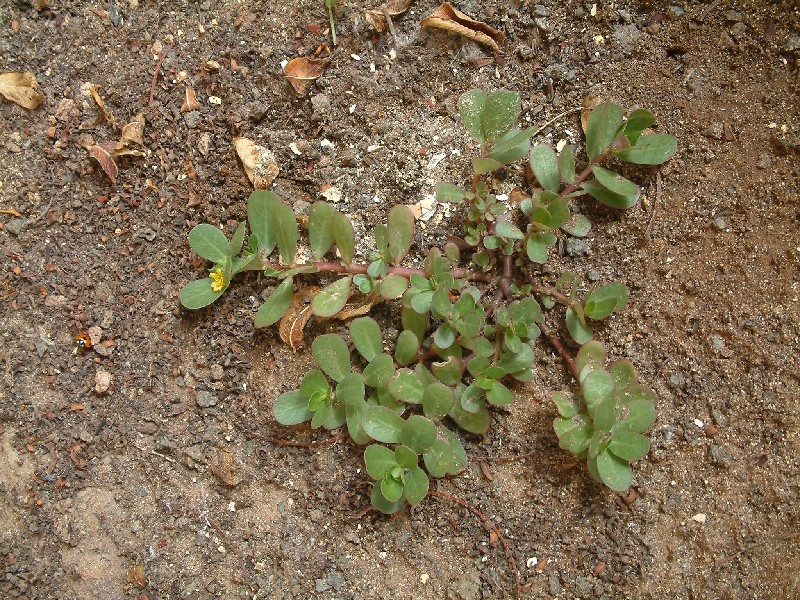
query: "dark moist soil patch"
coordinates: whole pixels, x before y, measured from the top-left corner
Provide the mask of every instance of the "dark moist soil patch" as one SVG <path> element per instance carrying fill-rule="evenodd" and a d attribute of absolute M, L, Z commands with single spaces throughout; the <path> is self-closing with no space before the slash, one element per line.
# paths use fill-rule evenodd
<path fill-rule="evenodd" d="M 522 95 L 524 124 L 541 124 L 595 96 L 655 112 L 658 130 L 678 136 L 679 154 L 657 173 L 646 168 L 635 174 L 644 191 L 640 204 L 622 214 L 579 203 L 595 224 L 585 244 L 566 244 L 552 266 L 604 282 L 619 278 L 631 289 L 631 304 L 597 332 L 614 358 L 629 357 L 660 399 L 650 455 L 636 465 L 633 493 L 623 498 L 593 484 L 582 466 L 557 447 L 547 392 L 570 384 L 559 358 L 542 344 L 534 382 L 519 386 L 512 410 L 496 412 L 486 439 L 465 439 L 473 461 L 466 474 L 441 482 L 441 491 L 464 499 L 491 518 L 509 541 L 527 598 L 796 598 L 800 593 L 798 539 L 798 270 L 800 259 L 798 161 L 800 126 L 797 103 L 800 18 L 792 2 L 721 1 L 703 5 L 656 2 L 459 2 L 458 9 L 503 31 L 509 40 L 502 61 L 472 42 L 418 25 L 438 3 L 419 0 L 394 23 L 395 34 L 375 35 L 363 17 L 372 4 L 340 0 L 335 11 L 340 41 L 327 68 L 305 98 L 292 95 L 280 63 L 330 44 L 323 0 L 299 0 L 252 7 L 226 0 L 177 3 L 119 0 L 101 4 L 52 0 L 39 11 L 23 0 L 0 5 L 0 72 L 33 71 L 47 100 L 34 112 L 0 100 L 0 202 L 1 214 L 0 541 L 3 598 L 504 598 L 515 588 L 505 551 L 474 514 L 438 497 L 390 519 L 366 513 L 368 484 L 357 448 L 345 441 L 307 449 L 280 446 L 248 437 L 241 428 L 269 437 L 313 442 L 325 435 L 277 426 L 270 410 L 276 395 L 295 386 L 312 363 L 308 350 L 292 354 L 272 330 L 255 330 L 251 321 L 266 287 L 257 276 L 246 277 L 218 305 L 192 314 L 179 308 L 179 288 L 206 271 L 187 246 L 187 232 L 198 222 L 221 224 L 230 235 L 252 188 L 235 156 L 231 139 L 242 135 L 272 149 L 281 168 L 274 190 L 301 213 L 331 185 L 362 235 L 396 203 L 418 204 L 439 181 L 463 182 L 474 151 L 457 117 L 457 96 L 472 87 L 517 89 Z M 99 116 L 87 86 L 93 83 L 120 125 L 145 114 L 144 157 L 123 158 L 113 186 L 84 146 L 118 139 L 118 132 Z M 462 215 L 441 209 L 419 229 L 415 255 L 460 227 Z M 558 118 L 538 139 L 580 143 L 577 115 Z M 95 325 L 109 344 L 73 354 L 73 336 Z M 181 112 L 187 87 L 197 91 L 198 110 Z M 112 376 L 108 393 L 94 392 L 98 371 Z M 342 324 L 312 325 L 309 336 L 342 328 Z"/>

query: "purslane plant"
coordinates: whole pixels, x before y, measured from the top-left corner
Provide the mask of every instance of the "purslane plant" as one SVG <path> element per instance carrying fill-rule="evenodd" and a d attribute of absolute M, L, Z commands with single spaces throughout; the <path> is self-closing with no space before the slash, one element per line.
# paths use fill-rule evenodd
<path fill-rule="evenodd" d="M 238 272 L 258 269 L 278 284 L 254 316 L 258 327 L 287 323 L 294 340 L 311 315 L 321 319 L 364 315 L 376 303 L 397 300 L 402 328 L 394 339 L 388 339 L 377 320 L 365 315 L 349 321 L 349 341 L 334 332 L 316 337 L 310 347 L 319 368 L 306 373 L 298 388 L 280 395 L 274 403 L 275 418 L 285 426 L 309 422 L 312 428 L 336 429 L 345 426 L 354 443 L 365 446 L 366 471 L 374 481 L 371 503 L 385 514 L 422 500 L 429 491 L 430 479 L 456 474 L 467 466 L 467 455 L 452 425 L 478 436 L 489 430 L 491 408 L 512 405 L 514 383 L 532 380 L 535 342 L 543 333 L 566 361 L 578 385 L 574 393 L 558 392 L 551 395 L 559 414 L 553 422 L 561 447 L 586 460 L 591 476 L 618 492 L 632 484 L 630 463 L 646 456 L 650 443 L 643 434 L 655 422 L 654 393 L 640 384 L 632 363 L 618 360 L 607 366 L 604 346 L 593 339 L 592 322 L 604 319 L 627 304 L 629 294 L 623 283 L 612 281 L 580 296 L 581 281 L 574 273 L 564 273 L 551 288 L 538 273 L 559 233 L 584 237 L 592 226 L 586 216 L 571 213 L 571 199 L 586 194 L 609 206 L 624 210 L 639 201 L 640 187 L 612 170 L 617 163 L 656 165 L 667 161 L 677 150 L 674 136 L 648 132 L 655 118 L 642 108 L 626 116 L 617 104 L 606 102 L 594 108 L 584 121 L 586 165 L 577 172 L 574 150 L 566 145 L 558 155 L 548 144 L 530 145 L 534 129 L 516 129 L 521 106 L 516 92 L 472 90 L 460 96 L 461 121 L 480 148 L 468 187 L 444 183 L 435 188 L 438 201 L 465 205 L 465 236 L 452 238 L 441 248 L 431 248 L 417 267 L 403 266 L 413 242 L 414 218 L 409 208 L 398 204 L 389 211 L 387 223 L 373 228 L 374 250 L 365 264 L 355 262 L 355 236 L 351 220 L 324 201 L 313 203 L 307 219 L 307 256 L 299 256 L 300 227 L 292 209 L 269 191 L 255 191 L 247 202 L 250 234 L 246 248 L 244 223 L 237 228 L 230 243 L 219 229 L 202 223 L 190 231 L 189 242 L 196 253 L 214 263 L 208 278 L 189 283 L 181 292 L 181 302 L 191 310 L 207 306 L 222 295 Z M 516 206 L 491 192 L 492 174 L 527 157 L 531 175 L 531 193 Z M 548 324 L 557 305 L 563 308 L 566 331 L 581 348 L 574 359 L 559 340 L 557 328 Z M 300 284 L 308 279 L 327 281 L 324 287 Z"/>

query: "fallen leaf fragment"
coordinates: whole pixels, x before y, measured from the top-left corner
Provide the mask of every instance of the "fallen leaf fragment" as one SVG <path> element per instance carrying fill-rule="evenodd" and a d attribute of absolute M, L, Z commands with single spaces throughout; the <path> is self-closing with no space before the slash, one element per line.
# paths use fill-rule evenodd
<path fill-rule="evenodd" d="M 313 315 L 311 308 L 311 301 L 321 288 L 314 286 L 309 286 L 295 293 L 289 307 L 279 322 L 278 329 L 281 340 L 289 346 L 295 352 L 302 344 L 304 336 L 303 331 L 304 328 Z"/>
<path fill-rule="evenodd" d="M 210 463 L 210 470 L 214 476 L 227 486 L 233 487 L 239 484 L 241 480 L 236 474 L 236 466 L 233 453 L 229 450 L 225 449 L 216 449 Z"/>
<path fill-rule="evenodd" d="M 146 587 L 148 583 L 147 579 L 144 574 L 143 566 L 141 562 L 137 562 L 137 564 L 127 570 L 127 581 L 133 584 L 142 589 Z"/>
<path fill-rule="evenodd" d="M 279 173 L 279 169 L 274 154 L 268 149 L 254 143 L 250 140 L 242 137 L 234 138 L 234 145 L 237 153 L 243 165 L 248 178 L 256 189 L 268 189 Z"/>
<path fill-rule="evenodd" d="M 15 217 L 21 217 L 22 215 L 17 210 L 13 209 L 0 209 L 0 213 L 5 214 L 7 214 L 11 215 Z"/>
<path fill-rule="evenodd" d="M 288 62 L 284 68 L 285 74 L 287 79 L 297 93 L 303 95 L 307 93 L 312 83 L 322 75 L 330 61 L 327 59 L 316 59 L 304 57 L 299 57 Z"/>
<path fill-rule="evenodd" d="M 121 145 L 126 146 L 132 142 L 141 146 L 144 146 L 143 136 L 145 121 L 143 113 L 140 113 L 135 116 L 131 122 L 123 126 L 121 136 Z"/>
<path fill-rule="evenodd" d="M 587 129 L 589 116 L 594 109 L 601 103 L 601 99 L 598 97 L 586 96 L 583 101 L 581 111 L 581 121 L 582 129 L 585 135 Z"/>
<path fill-rule="evenodd" d="M 181 107 L 181 112 L 191 112 L 197 110 L 199 110 L 201 105 L 197 99 L 196 91 L 191 88 L 187 88 L 185 92 L 185 99 Z"/>
<path fill-rule="evenodd" d="M 500 44 L 505 44 L 506 38 L 502 32 L 480 21 L 474 20 L 455 8 L 450 3 L 444 2 L 432 13 L 421 21 L 421 25 L 453 32 L 490 47 L 496 52 L 500 52 Z"/>
<path fill-rule="evenodd" d="M 10 72 L 0 74 L 0 95 L 4 96 L 7 100 L 14 102 L 28 109 L 32 110 L 38 107 L 44 100 L 44 96 L 38 88 L 38 83 L 35 76 L 32 72 Z"/>
<path fill-rule="evenodd" d="M 382 33 L 386 31 L 388 27 L 387 15 L 391 18 L 398 16 L 406 12 L 413 2 L 413 0 L 390 0 L 384 7 L 377 9 L 370 9 L 365 11 L 365 18 L 377 32 Z"/>
<path fill-rule="evenodd" d="M 110 152 L 99 145 L 96 144 L 91 146 L 87 149 L 91 157 L 98 161 L 102 169 L 109 178 L 112 184 L 115 184 L 118 173 L 118 168 Z"/>

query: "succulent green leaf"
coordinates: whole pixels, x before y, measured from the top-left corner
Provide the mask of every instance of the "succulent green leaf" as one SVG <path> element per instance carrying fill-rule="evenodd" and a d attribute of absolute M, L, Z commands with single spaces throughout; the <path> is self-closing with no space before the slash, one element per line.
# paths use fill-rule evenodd
<path fill-rule="evenodd" d="M 447 473 L 451 475 L 456 475 L 465 469 L 468 464 L 468 459 L 463 445 L 457 436 L 447 428 L 442 426 L 440 429 L 445 435 L 447 442 L 453 451 L 453 466 Z"/>
<path fill-rule="evenodd" d="M 604 102 L 595 108 L 591 113 L 588 120 L 585 134 L 586 138 L 586 151 L 590 160 L 595 160 L 609 148 L 616 137 L 623 123 L 623 111 L 619 105 L 609 102 Z"/>
<path fill-rule="evenodd" d="M 629 463 L 625 460 L 617 457 L 607 449 L 598 454 L 596 458 L 596 464 L 597 472 L 602 482 L 611 489 L 618 492 L 624 491 L 632 484 L 632 472 Z"/>
<path fill-rule="evenodd" d="M 346 342 L 338 334 L 327 334 L 316 337 L 312 343 L 312 355 L 321 369 L 336 382 L 340 382 L 351 372 L 350 355 Z"/>
<path fill-rule="evenodd" d="M 650 448 L 650 442 L 648 438 L 638 433 L 626 431 L 622 431 L 614 434 L 608 447 L 611 452 L 623 460 L 632 461 L 640 460 L 646 456 Z"/>
<path fill-rule="evenodd" d="M 529 139 L 536 131 L 534 127 L 530 127 L 523 130 L 512 129 L 505 134 L 493 145 L 492 149 L 491 156 L 496 158 L 499 155 L 503 156 L 510 152 L 527 145 L 527 149 L 525 153 L 530 149 L 530 144 Z"/>
<path fill-rule="evenodd" d="M 574 151 L 570 145 L 566 145 L 562 150 L 558 158 L 558 165 L 561 181 L 567 184 L 572 184 L 575 179 L 575 166 Z"/>
<path fill-rule="evenodd" d="M 334 207 L 325 201 L 317 201 L 310 207 L 308 222 L 308 230 L 310 247 L 315 260 L 321 260 L 323 256 L 327 253 L 334 241 L 333 226 L 333 217 L 336 211 Z"/>
<path fill-rule="evenodd" d="M 617 360 L 610 364 L 608 370 L 614 380 L 616 389 L 620 390 L 628 386 L 635 385 L 638 381 L 638 375 L 632 363 L 627 360 Z"/>
<path fill-rule="evenodd" d="M 588 325 L 582 322 L 576 309 L 572 307 L 568 307 L 566 311 L 566 316 L 565 318 L 568 330 L 571 336 L 575 342 L 582 345 L 586 343 L 592 339 L 592 332 Z"/>
<path fill-rule="evenodd" d="M 511 352 L 504 352 L 497 364 L 497 366 L 501 368 L 504 373 L 514 373 L 529 368 L 533 364 L 534 356 L 533 351 L 528 343 L 523 343 L 519 352 L 515 353 Z"/>
<path fill-rule="evenodd" d="M 400 432 L 405 422 L 395 411 L 383 406 L 371 406 L 367 410 L 363 418 L 362 424 L 365 432 L 377 441 L 385 443 L 398 443 L 400 440 Z"/>
<path fill-rule="evenodd" d="M 514 397 L 512 392 L 504 385 L 498 381 L 494 381 L 493 385 L 487 392 L 487 400 L 492 404 L 496 406 L 505 406 L 513 403 Z"/>
<path fill-rule="evenodd" d="M 600 370 L 589 373 L 582 382 L 581 389 L 590 415 L 594 417 L 595 411 L 599 403 L 609 397 L 614 391 L 614 385 L 613 378 L 606 371 Z"/>
<path fill-rule="evenodd" d="M 425 385 L 414 372 L 407 368 L 403 368 L 398 370 L 390 380 L 388 384 L 388 389 L 390 393 L 396 400 L 408 403 L 418 404 L 422 401 Z"/>
<path fill-rule="evenodd" d="M 310 410 L 316 410 L 321 403 L 330 398 L 330 386 L 322 371 L 315 369 L 308 372 L 304 377 L 299 388 L 300 392 L 308 399 L 313 399 L 317 396 L 320 400 L 315 407 L 310 401 L 309 406 Z"/>
<path fill-rule="evenodd" d="M 272 293 L 260 307 L 255 316 L 255 328 L 265 327 L 273 324 L 279 320 L 284 314 L 291 303 L 293 295 L 293 280 L 288 278 L 278 285 Z"/>
<path fill-rule="evenodd" d="M 656 165 L 664 163 L 676 153 L 677 149 L 677 140 L 674 136 L 667 134 L 652 134 L 642 136 L 637 140 L 635 145 L 627 148 L 616 150 L 613 153 L 617 158 L 623 161 L 636 164 L 649 165 Z"/>
<path fill-rule="evenodd" d="M 524 235 L 514 224 L 506 220 L 497 221 L 495 230 L 498 236 L 508 239 L 523 239 Z"/>
<path fill-rule="evenodd" d="M 389 469 L 397 465 L 395 454 L 392 450 L 380 444 L 372 444 L 365 449 L 364 454 L 364 458 L 367 472 L 370 477 L 378 481 L 382 480 Z"/>
<path fill-rule="evenodd" d="M 350 373 L 343 378 L 336 386 L 336 399 L 345 405 L 352 404 L 356 405 L 365 398 L 365 388 L 364 381 L 361 374 L 355 373 Z"/>
<path fill-rule="evenodd" d="M 452 448 L 448 442 L 437 438 L 430 447 L 424 452 L 423 457 L 425 466 L 428 472 L 432 477 L 439 478 L 443 477 L 449 473 L 454 467 L 454 453 Z"/>
<path fill-rule="evenodd" d="M 411 307 L 417 312 L 421 314 L 426 313 L 430 310 L 434 293 L 432 290 L 424 290 L 414 295 L 411 299 Z"/>
<path fill-rule="evenodd" d="M 435 290 L 431 300 L 431 306 L 435 317 L 444 319 L 450 315 L 452 304 L 449 297 L 449 292 L 446 286 L 442 285 Z"/>
<path fill-rule="evenodd" d="M 229 246 L 228 256 L 234 257 L 240 252 L 242 248 L 244 243 L 245 233 L 245 223 L 240 223 L 231 239 Z"/>
<path fill-rule="evenodd" d="M 415 358 L 419 349 L 419 341 L 416 335 L 411 331 L 406 329 L 401 332 L 397 338 L 395 350 L 395 357 L 399 365 L 404 366 L 412 362 Z"/>
<path fill-rule="evenodd" d="M 518 144 L 518 145 L 505 149 L 498 150 L 496 145 L 489 154 L 488 158 L 495 160 L 505 165 L 510 165 L 527 155 L 530 150 L 530 141 L 525 139 Z M 513 134 L 513 130 L 501 138 L 501 141 L 507 138 Z"/>
<path fill-rule="evenodd" d="M 251 231 L 256 237 L 259 251 L 265 256 L 269 256 L 276 246 L 276 236 L 274 228 L 272 215 L 274 207 L 280 203 L 279 199 L 274 193 L 263 190 L 255 190 L 248 199 L 247 209 L 248 219 Z"/>
<path fill-rule="evenodd" d="M 504 164 L 498 160 L 486 157 L 476 158 L 472 160 L 473 170 L 476 175 L 482 175 L 496 170 L 504 166 Z"/>
<path fill-rule="evenodd" d="M 402 260 L 407 253 L 413 241 L 414 223 L 414 218 L 410 208 L 404 205 L 396 205 L 390 210 L 387 224 L 388 246 L 388 251 L 390 262 L 397 264 Z"/>
<path fill-rule="evenodd" d="M 205 223 L 201 223 L 194 227 L 189 234 L 189 243 L 195 253 L 202 257 L 215 263 L 220 263 L 225 261 L 230 255 L 230 245 L 224 233 L 212 225 Z"/>
<path fill-rule="evenodd" d="M 380 485 L 381 494 L 390 502 L 399 501 L 403 496 L 404 488 L 402 480 L 394 477 L 391 472 L 386 474 Z M 398 468 L 401 474 L 403 469 Z"/>
<path fill-rule="evenodd" d="M 485 140 L 493 142 L 498 140 L 513 128 L 519 118 L 520 110 L 520 99 L 518 93 L 505 90 L 498 90 L 488 96 L 482 111 L 481 118 L 483 133 Z"/>
<path fill-rule="evenodd" d="M 613 208 L 622 209 L 626 209 L 636 204 L 639 198 L 640 194 L 638 187 L 636 189 L 636 194 L 628 196 L 621 195 L 610 190 L 603 185 L 597 180 L 584 181 L 581 187 L 583 191 L 602 203 Z"/>
<path fill-rule="evenodd" d="M 373 360 L 376 356 L 382 352 L 383 346 L 382 332 L 377 322 L 372 317 L 360 317 L 351 321 L 349 325 L 352 340 L 355 347 L 359 352 L 368 362 Z"/>
<path fill-rule="evenodd" d="M 408 279 L 400 275 L 389 273 L 381 282 L 380 289 L 380 293 L 383 298 L 389 300 L 401 297 L 408 287 Z"/>
<path fill-rule="evenodd" d="M 580 373 L 587 364 L 596 364 L 602 366 L 605 362 L 607 358 L 606 350 L 602 343 L 595 341 L 589 341 L 581 346 L 576 356 L 576 370 Z"/>
<path fill-rule="evenodd" d="M 623 197 L 639 197 L 640 190 L 636 184 L 616 173 L 607 169 L 598 166 L 592 167 L 592 172 L 599 183 L 612 192 Z"/>
<path fill-rule="evenodd" d="M 579 213 L 573 213 L 570 218 L 561 228 L 563 231 L 575 237 L 582 238 L 588 234 L 592 225 L 590 220 L 585 216 Z"/>
<path fill-rule="evenodd" d="M 596 429 L 606 432 L 610 431 L 618 419 L 620 411 L 617 399 L 613 394 L 598 402 L 594 410 L 593 421 Z"/>
<path fill-rule="evenodd" d="M 346 413 L 344 405 L 340 403 L 329 403 L 330 410 L 322 425 L 324 428 L 330 430 L 339 428 L 346 423 Z M 313 424 L 313 418 L 312 420 L 312 426 Z"/>
<path fill-rule="evenodd" d="M 434 377 L 439 381 L 447 386 L 456 385 L 461 379 L 461 360 L 455 356 L 450 356 L 447 361 L 441 362 L 436 362 L 432 363 L 431 368 Z"/>
<path fill-rule="evenodd" d="M 436 425 L 429 419 L 419 415 L 411 415 L 405 422 L 401 430 L 400 437 L 400 442 L 414 451 L 414 452 L 421 453 L 431 446 L 436 439 Z"/>
<path fill-rule="evenodd" d="M 559 438 L 559 446 L 578 456 L 582 455 L 589 445 L 594 432 L 593 428 L 584 415 L 578 414 L 569 419 L 558 417 L 554 420 L 554 428 Z"/>
<path fill-rule="evenodd" d="M 565 392 L 553 392 L 551 395 L 551 399 L 556 405 L 560 416 L 567 419 L 570 419 L 578 413 L 581 405 Z"/>
<path fill-rule="evenodd" d="M 409 469 L 417 467 L 419 458 L 417 453 L 406 445 L 398 445 L 395 449 L 395 459 L 398 465 L 407 469 Z"/>
<path fill-rule="evenodd" d="M 333 214 L 332 223 L 332 228 L 334 241 L 344 263 L 348 265 L 352 262 L 355 246 L 355 235 L 352 223 L 344 214 L 337 212 Z"/>
<path fill-rule="evenodd" d="M 386 386 L 394 371 L 394 362 L 391 356 L 385 353 L 381 353 L 376 356 L 365 368 L 363 372 L 363 378 L 365 383 L 370 386 L 376 388 Z"/>
<path fill-rule="evenodd" d="M 447 416 L 452 408 L 455 398 L 453 391 L 449 386 L 439 382 L 435 382 L 428 385 L 423 393 L 422 402 L 423 409 L 425 416 L 434 421 L 438 421 Z"/>
<path fill-rule="evenodd" d="M 635 145 L 642 132 L 653 124 L 655 120 L 653 114 L 649 111 L 645 109 L 636 109 L 630 113 L 626 121 L 623 129 L 623 133 L 631 145 Z"/>
<path fill-rule="evenodd" d="M 278 202 L 272 206 L 272 224 L 279 251 L 283 260 L 287 264 L 292 265 L 295 259 L 299 234 L 297 221 L 292 208 L 282 202 Z"/>
<path fill-rule="evenodd" d="M 439 183 L 435 189 L 435 196 L 438 202 L 447 202 L 456 203 L 460 202 L 465 198 L 466 192 L 457 186 L 447 183 Z"/>
<path fill-rule="evenodd" d="M 536 227 L 541 230 L 549 230 L 556 229 L 564 225 L 568 221 L 570 214 L 569 207 L 566 201 L 552 192 L 544 191 L 539 196 L 533 210 L 532 220 Z"/>
<path fill-rule="evenodd" d="M 482 144 L 486 141 L 483 125 L 483 112 L 487 102 L 487 94 L 481 90 L 473 89 L 461 95 L 458 102 L 460 115 L 463 123 L 469 134 L 477 143 Z"/>
<path fill-rule="evenodd" d="M 446 322 L 440 325 L 434 333 L 433 340 L 437 347 L 441 349 L 447 349 L 454 343 L 458 335 L 457 330 L 451 325 Z"/>
<path fill-rule="evenodd" d="M 405 500 L 402 498 L 394 502 L 391 502 L 384 497 L 380 489 L 380 482 L 376 482 L 373 486 L 371 494 L 371 503 L 375 509 L 384 514 L 393 514 L 402 508 L 405 504 Z"/>
<path fill-rule="evenodd" d="M 488 431 L 490 420 L 488 411 L 485 406 L 479 406 L 476 412 L 471 412 L 467 411 L 462 407 L 460 402 L 454 402 L 450 415 L 456 423 L 463 429 L 471 433 L 482 435 Z"/>
<path fill-rule="evenodd" d="M 605 318 L 615 311 L 621 309 L 627 304 L 629 296 L 628 291 L 625 285 L 619 282 L 611 282 L 589 294 L 584 304 L 584 308 L 586 316 L 593 319 L 598 320 Z"/>
<path fill-rule="evenodd" d="M 429 480 L 422 468 L 416 467 L 405 472 L 403 476 L 403 482 L 405 495 L 405 499 L 412 505 L 419 503 L 427 494 L 429 489 Z"/>
<path fill-rule="evenodd" d="M 185 308 L 194 310 L 205 307 L 212 303 L 224 293 L 225 288 L 216 292 L 211 288 L 213 281 L 210 277 L 198 280 L 195 280 L 187 284 L 180 292 L 180 299 L 181 303 Z"/>
<path fill-rule="evenodd" d="M 352 276 L 348 276 L 339 279 L 333 283 L 326 286 L 316 294 L 313 299 L 311 305 L 314 314 L 321 317 L 330 317 L 341 311 L 344 307 L 350 295 L 350 288 L 352 280 Z"/>
<path fill-rule="evenodd" d="M 544 264 L 547 260 L 547 249 L 555 243 L 557 238 L 553 233 L 535 233 L 529 236 L 526 245 L 526 252 L 529 260 L 538 264 Z"/>
<path fill-rule="evenodd" d="M 630 431 L 636 433 L 642 433 L 647 430 L 654 424 L 657 417 L 656 411 L 653 403 L 649 400 L 644 398 L 640 398 L 632 401 L 623 406 L 623 414 L 618 423 L 614 427 L 612 432 L 625 431 Z"/>
<path fill-rule="evenodd" d="M 368 443 L 371 439 L 369 435 L 364 431 L 362 423 L 363 417 L 367 410 L 368 406 L 365 400 L 364 381 L 360 375 L 354 373 L 346 376 L 337 386 L 336 391 L 336 396 L 338 401 L 343 404 L 345 411 L 348 433 L 355 443 L 360 445 Z"/>
<path fill-rule="evenodd" d="M 412 306 L 404 306 L 401 312 L 401 322 L 404 329 L 412 332 L 417 336 L 418 340 L 424 339 L 428 324 L 428 316 L 427 311 L 420 312 L 416 311 Z"/>
<path fill-rule="evenodd" d="M 308 409 L 308 398 L 298 390 L 292 390 L 281 395 L 276 399 L 273 408 L 273 412 L 277 421 L 283 425 L 295 425 L 309 420 L 313 417 L 313 413 Z"/>
<path fill-rule="evenodd" d="M 537 144 L 531 151 L 529 160 L 531 168 L 539 184 L 546 190 L 557 193 L 560 186 L 560 179 L 559 162 L 555 152 L 548 144 Z M 574 174 L 574 163 L 573 165 L 573 176 Z"/>

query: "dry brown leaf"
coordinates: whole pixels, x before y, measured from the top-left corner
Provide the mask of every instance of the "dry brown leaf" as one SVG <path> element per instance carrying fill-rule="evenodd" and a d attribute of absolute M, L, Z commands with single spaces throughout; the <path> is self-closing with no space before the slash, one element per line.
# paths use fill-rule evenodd
<path fill-rule="evenodd" d="M 303 329 L 313 315 L 311 308 L 311 301 L 321 288 L 314 286 L 309 286 L 295 293 L 289 307 L 280 320 L 278 328 L 280 337 L 294 352 L 302 345 L 303 339 Z"/>
<path fill-rule="evenodd" d="M 115 184 L 118 173 L 118 169 L 111 153 L 100 145 L 94 144 L 87 149 L 91 157 L 95 159 L 100 165 L 102 169 L 110 179 L 112 184 Z"/>
<path fill-rule="evenodd" d="M 351 297 L 342 310 L 332 317 L 341 320 L 346 320 L 369 313 L 374 304 L 380 301 L 380 299 L 372 300 L 362 294 L 357 294 Z"/>
<path fill-rule="evenodd" d="M 248 177 L 255 189 L 268 189 L 279 173 L 279 169 L 274 154 L 268 149 L 262 146 L 257 145 L 247 138 L 239 137 L 234 139 L 234 146 Z"/>
<path fill-rule="evenodd" d="M 284 69 L 286 77 L 289 82 L 297 93 L 301 95 L 307 93 L 312 83 L 322 75 L 330 61 L 327 59 L 316 59 L 304 57 L 299 57 L 288 62 Z"/>
<path fill-rule="evenodd" d="M 232 451 L 225 449 L 216 449 L 210 463 L 210 470 L 214 476 L 227 486 L 234 487 L 240 483 L 241 479 L 237 477 L 235 460 Z"/>
<path fill-rule="evenodd" d="M 189 112 L 199 110 L 200 104 L 197 98 L 195 90 L 191 88 L 187 88 L 185 92 L 185 99 L 181 107 L 181 112 Z"/>
<path fill-rule="evenodd" d="M 127 570 L 127 581 L 133 584 L 142 589 L 146 587 L 148 583 L 147 579 L 144 574 L 143 566 L 141 562 L 137 562 L 137 564 Z"/>
<path fill-rule="evenodd" d="M 97 118 L 94 123 L 95 126 L 105 119 L 113 126 L 116 127 L 115 118 L 111 111 L 106 109 L 104 102 L 98 91 L 99 87 L 93 84 L 89 84 L 88 88 L 100 111 Z"/>
<path fill-rule="evenodd" d="M 601 102 L 601 98 L 588 96 L 583 100 L 581 111 L 581 120 L 582 130 L 586 133 L 588 121 L 589 117 L 591 113 Z"/>
<path fill-rule="evenodd" d="M 135 116 L 131 122 L 123 126 L 121 134 L 121 145 L 126 146 L 132 142 L 141 146 L 144 146 L 143 136 L 145 121 L 143 113 L 140 113 Z"/>
<path fill-rule="evenodd" d="M 31 72 L 9 72 L 0 74 L 0 95 L 4 96 L 7 100 L 14 102 L 28 109 L 32 110 L 38 107 L 44 100 L 44 95 L 40 92 L 35 75 Z"/>
<path fill-rule="evenodd" d="M 391 0 L 382 7 L 377 9 L 370 9 L 365 11 L 365 18 L 377 32 L 382 33 L 386 31 L 388 27 L 388 22 L 386 18 L 386 13 L 391 18 L 401 15 L 411 6 L 414 0 Z"/>
<path fill-rule="evenodd" d="M 480 21 L 476 21 L 455 8 L 450 3 L 444 2 L 432 13 L 421 21 L 421 25 L 453 32 L 490 47 L 496 52 L 500 52 L 500 44 L 505 44 L 506 38 L 502 32 Z"/>

